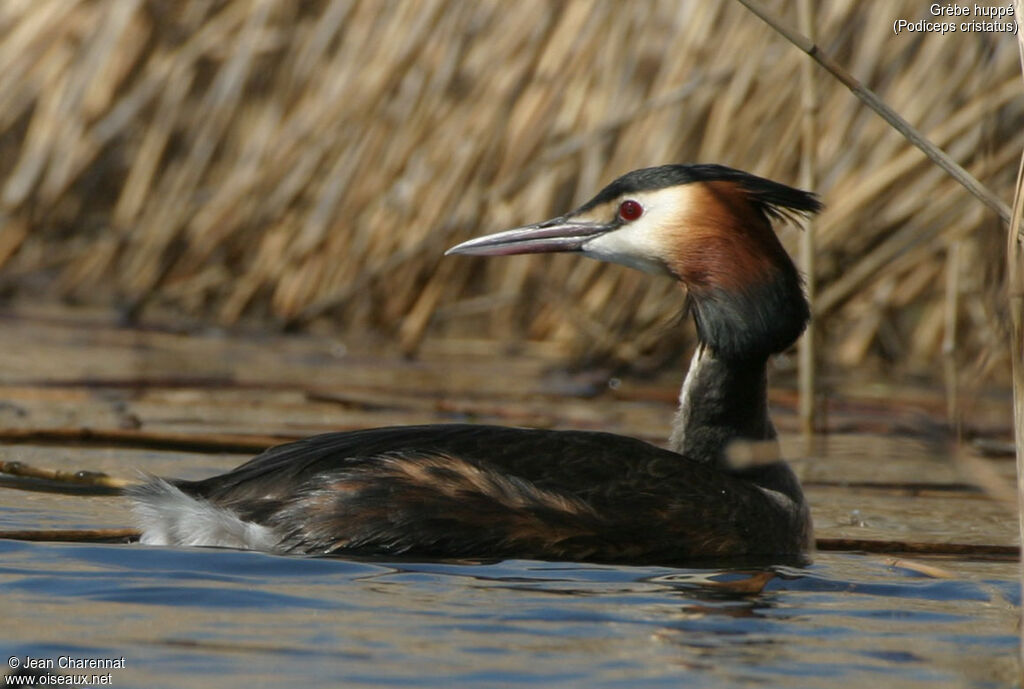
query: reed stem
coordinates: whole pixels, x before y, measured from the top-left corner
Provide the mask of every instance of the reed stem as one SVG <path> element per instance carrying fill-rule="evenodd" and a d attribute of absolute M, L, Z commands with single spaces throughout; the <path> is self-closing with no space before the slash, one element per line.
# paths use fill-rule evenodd
<path fill-rule="evenodd" d="M 806 60 L 801 63 L 802 101 L 800 185 L 805 189 L 815 189 L 817 185 L 816 156 L 818 136 L 817 113 L 819 106 L 816 81 L 813 66 Z M 809 442 L 816 430 L 816 351 L 818 322 L 812 318 L 800 343 L 799 350 L 799 411 L 802 432 Z M 807 297 L 813 314 L 816 295 L 815 244 L 815 221 L 809 217 L 801 236 L 799 256 L 804 275 Z M 798 0 L 798 12 L 800 29 L 809 36 L 814 37 L 814 15 L 811 0 Z"/>
<path fill-rule="evenodd" d="M 737 0 L 826 69 L 868 106 L 976 197 L 997 214 L 1007 224 L 1010 220 L 1010 210 L 1006 204 L 943 151 L 933 144 L 906 120 L 871 90 L 865 87 L 844 68 L 827 54 L 809 37 L 791 28 L 755 0 Z"/>
<path fill-rule="evenodd" d="M 1010 355 L 1013 386 L 1014 429 L 1016 452 L 1016 466 L 1018 497 L 1018 517 L 1021 543 L 1024 544 L 1024 251 L 1018 238 L 1024 206 L 1024 154 L 1022 154 L 1018 171 L 1012 218 L 1007 237 L 1007 270 L 1008 304 L 1011 322 L 1010 345 Z M 1024 604 L 1021 608 L 1022 621 L 1020 635 L 1019 674 L 1019 684 L 1024 685 Z M 1018 27 L 1024 26 L 1024 0 L 1015 0 L 1015 14 Z M 1024 37 L 1018 29 L 1017 35 L 1022 74 L 1024 79 Z M 1024 558 L 1021 558 L 1021 587 L 1024 594 Z"/>

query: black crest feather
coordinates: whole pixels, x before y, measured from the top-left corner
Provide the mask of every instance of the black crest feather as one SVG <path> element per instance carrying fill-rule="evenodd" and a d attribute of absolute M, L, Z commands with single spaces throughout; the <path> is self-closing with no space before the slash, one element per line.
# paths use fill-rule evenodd
<path fill-rule="evenodd" d="M 819 212 L 823 206 L 815 194 L 719 164 L 672 164 L 635 170 L 617 178 L 583 206 L 582 211 L 636 192 L 653 190 L 690 183 L 722 181 L 734 183 L 747 193 L 753 206 L 769 219 L 794 221 L 803 216 Z"/>

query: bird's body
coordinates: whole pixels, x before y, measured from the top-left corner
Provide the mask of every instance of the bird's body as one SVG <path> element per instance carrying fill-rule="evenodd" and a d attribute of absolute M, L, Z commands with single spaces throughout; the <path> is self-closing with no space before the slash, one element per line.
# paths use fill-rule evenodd
<path fill-rule="evenodd" d="M 804 509 L 795 483 L 778 486 L 790 494 L 755 485 L 751 481 L 632 438 L 599 432 L 535 430 L 475 425 L 436 425 L 382 428 L 320 435 L 271 449 L 228 474 L 197 482 L 149 483 L 137 497 L 161 498 L 171 514 L 152 514 L 149 542 L 218 545 L 302 553 L 340 553 L 434 557 L 483 557 L 666 563 L 726 555 L 800 552 L 805 546 Z M 188 510 L 186 500 L 211 506 L 205 511 Z"/>
<path fill-rule="evenodd" d="M 801 333 L 809 316 L 798 273 L 770 227 L 772 217 L 817 211 L 819 204 L 810 194 L 721 166 L 666 166 L 637 171 L 619 178 L 577 211 L 546 222 L 466 242 L 451 252 L 491 255 L 569 250 L 676 278 L 686 286 L 701 340 L 684 383 L 669 449 L 609 433 L 535 430 L 471 425 L 408 426 L 319 435 L 270 449 L 230 472 L 200 481 L 153 481 L 132 491 L 146 543 L 225 546 L 307 554 L 340 553 L 429 557 L 504 557 L 668 564 L 713 557 L 798 554 L 810 547 L 810 518 L 797 478 L 781 459 L 737 468 L 727 456 L 734 441 L 771 442 L 776 436 L 766 410 L 766 368 L 768 356 L 789 346 Z"/>

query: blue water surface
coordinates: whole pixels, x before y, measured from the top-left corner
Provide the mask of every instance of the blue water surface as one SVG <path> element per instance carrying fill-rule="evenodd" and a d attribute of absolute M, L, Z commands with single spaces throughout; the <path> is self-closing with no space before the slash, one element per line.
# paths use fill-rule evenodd
<path fill-rule="evenodd" d="M 623 687 L 1002 687 L 1015 682 L 1019 589 L 1008 563 L 953 564 L 938 573 L 879 557 L 856 555 L 819 555 L 813 565 L 726 571 L 522 561 L 486 563 L 425 563 L 289 557 L 215 549 L 181 549 L 120 545 L 40 544 L 0 540 L 0 600 L 4 601 L 0 639 L 5 659 L 124 658 L 124 668 L 108 670 L 112 687 L 333 687 Z M 764 582 L 760 592 L 743 592 L 743 583 Z"/>

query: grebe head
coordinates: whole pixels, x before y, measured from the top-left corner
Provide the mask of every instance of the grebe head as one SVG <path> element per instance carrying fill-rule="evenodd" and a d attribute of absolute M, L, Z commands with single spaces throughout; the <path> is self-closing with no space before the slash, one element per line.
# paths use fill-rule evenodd
<path fill-rule="evenodd" d="M 447 254 L 502 255 L 550 252 L 579 252 L 591 258 L 618 263 L 650 273 L 674 277 L 687 286 L 700 340 L 724 359 L 760 358 L 787 348 L 800 336 L 809 318 L 809 310 L 797 270 L 772 229 L 771 220 L 790 219 L 819 211 L 822 205 L 813 194 L 720 165 L 668 165 L 632 171 L 612 182 L 592 199 L 570 213 L 549 220 L 470 240 L 448 250 Z"/>

